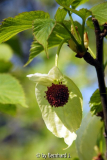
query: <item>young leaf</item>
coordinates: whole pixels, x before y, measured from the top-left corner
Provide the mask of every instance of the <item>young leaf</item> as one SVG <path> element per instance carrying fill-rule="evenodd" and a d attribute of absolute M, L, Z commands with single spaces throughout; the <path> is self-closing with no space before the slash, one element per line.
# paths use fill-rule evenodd
<path fill-rule="evenodd" d="M 12 104 L 1 104 L 0 102 L 0 112 L 8 114 L 12 116 L 14 116 L 16 113 L 16 106 Z"/>
<path fill-rule="evenodd" d="M 81 127 L 78 129 L 77 134 L 76 144 L 77 150 L 80 160 L 91 160 L 93 158 L 94 154 L 94 147 L 96 144 L 96 140 L 97 142 L 98 135 L 103 125 L 103 122 L 101 122 L 100 118 L 99 118 L 95 116 L 91 116 L 91 115 L 89 112 L 88 115 L 84 117 L 83 121 L 82 122 Z"/>
<path fill-rule="evenodd" d="M 78 7 L 78 6 L 87 2 L 88 1 L 90 0 L 75 0 L 74 2 L 73 0 L 72 7 L 74 8 Z"/>
<path fill-rule="evenodd" d="M 42 18 L 42 19 L 49 18 L 49 14 L 44 12 L 45 11 L 31 11 L 29 12 L 24 12 L 18 15 L 13 18 L 8 18 L 3 21 L 1 26 L 0 27 L 0 43 L 1 43 L 8 40 L 9 39 L 20 32 L 28 29 L 32 28 L 32 24 L 33 20 Z"/>
<path fill-rule="evenodd" d="M 55 18 L 57 22 L 63 22 L 64 19 L 67 13 L 67 12 L 64 8 L 60 7 L 59 7 L 55 15 Z"/>
<path fill-rule="evenodd" d="M 90 10 L 83 8 L 79 10 L 79 14 L 80 14 L 82 19 L 85 21 L 87 18 L 88 17 L 93 14 L 92 13 Z"/>
<path fill-rule="evenodd" d="M 102 111 L 102 107 L 100 95 L 99 90 L 98 88 L 93 94 L 90 99 L 90 102 L 89 103 L 92 113 L 95 114 L 101 111 Z"/>
<path fill-rule="evenodd" d="M 44 51 L 44 49 L 42 45 L 40 44 L 35 40 L 34 40 L 31 46 L 30 52 L 29 59 L 25 65 L 23 66 L 26 66 L 39 54 L 43 51 Z M 51 48 L 56 46 L 60 44 L 59 43 L 61 42 L 61 39 L 57 37 L 56 37 L 54 33 L 51 33 L 53 34 L 49 37 L 48 42 L 48 48 Z"/>
<path fill-rule="evenodd" d="M 73 3 L 74 0 L 56 0 L 57 3 L 62 6 L 64 5 L 69 6 Z"/>
<path fill-rule="evenodd" d="M 24 66 L 26 66 L 39 54 L 44 50 L 43 46 L 35 40 L 34 40 L 32 44 L 31 43 L 31 47 L 28 61 L 26 63 Z"/>
<path fill-rule="evenodd" d="M 83 8 L 79 10 L 80 11 L 67 7 L 69 6 L 63 5 L 62 5 L 64 8 L 72 13 L 74 13 L 79 16 L 85 21 L 87 17 L 91 15 L 92 14 L 90 10 Z"/>
<path fill-rule="evenodd" d="M 34 35 L 38 43 L 39 42 L 44 48 L 47 55 L 48 42 L 47 41 L 49 37 L 52 32 L 52 31 L 55 26 L 55 20 L 51 19 L 36 19 L 35 21 L 34 19 L 33 28 L 34 26 L 33 31 Z"/>
<path fill-rule="evenodd" d="M 27 107 L 26 103 L 25 102 L 25 98 L 23 90 L 21 86 L 18 81 L 18 80 L 15 79 L 15 78 L 8 74 L 0 74 L 0 103 L 5 104 L 19 104 L 23 106 L 23 107 Z"/>
<path fill-rule="evenodd" d="M 102 24 L 107 23 L 107 2 L 106 2 L 96 5 L 89 10 L 92 11 L 92 15 L 97 19 L 100 25 L 104 25 Z M 92 20 L 90 17 L 87 21 L 87 25 L 91 28 L 93 29 L 93 25 Z"/>
<path fill-rule="evenodd" d="M 70 39 L 71 37 L 70 33 L 68 32 L 68 30 L 71 31 L 71 21 L 63 21 L 63 23 L 66 26 L 66 28 L 61 23 L 57 23 L 55 27 L 53 30 L 54 33 L 56 34 L 56 36 L 61 37 L 61 39 L 66 38 Z M 66 28 L 68 28 L 66 29 Z M 67 30 L 68 29 L 68 30 Z"/>
<path fill-rule="evenodd" d="M 90 9 L 92 12 L 93 16 L 95 16 L 95 17 L 98 21 L 100 25 L 104 25 L 102 24 L 107 23 L 107 2 L 106 2 L 99 4 L 95 6 Z"/>
<path fill-rule="evenodd" d="M 66 29 L 60 24 L 58 22 L 54 28 L 50 36 L 49 35 L 48 44 L 48 48 L 51 48 L 59 45 L 64 38 L 66 38 L 70 39 L 70 35 Z M 34 41 L 31 46 L 29 59 L 27 63 L 26 62 L 25 66 L 29 64 L 33 59 L 34 58 L 40 53 L 44 50 L 43 46 L 35 40 Z M 65 21 L 63 22 L 70 31 L 71 28 L 71 22 L 69 21 Z"/>

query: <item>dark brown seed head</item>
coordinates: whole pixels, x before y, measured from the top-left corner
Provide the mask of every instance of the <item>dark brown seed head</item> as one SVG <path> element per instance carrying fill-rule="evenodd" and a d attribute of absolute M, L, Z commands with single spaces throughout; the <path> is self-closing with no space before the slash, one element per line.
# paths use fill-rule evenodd
<path fill-rule="evenodd" d="M 67 86 L 61 83 L 63 82 L 58 83 L 60 84 L 53 84 L 52 82 L 52 86 L 48 87 L 47 86 L 48 90 L 45 92 L 46 94 L 45 98 L 48 100 L 49 104 L 53 107 L 53 106 L 57 107 L 61 107 L 65 105 L 68 101 L 69 96 L 69 92 L 68 87 L 65 87 Z"/>

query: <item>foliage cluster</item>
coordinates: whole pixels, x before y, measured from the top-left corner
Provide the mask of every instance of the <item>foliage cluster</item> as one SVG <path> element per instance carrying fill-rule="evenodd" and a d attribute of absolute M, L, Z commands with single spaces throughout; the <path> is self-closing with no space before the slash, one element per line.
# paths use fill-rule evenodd
<path fill-rule="evenodd" d="M 21 13 L 13 18 L 8 18 L 3 21 L 0 27 L 0 45 L 0 111 L 11 115 L 15 115 L 17 109 L 20 105 L 24 107 L 31 106 L 34 102 L 34 97 L 31 92 L 34 86 L 30 84 L 22 82 L 23 83 L 23 89 L 20 84 L 17 78 L 20 79 L 28 73 L 23 68 L 23 73 L 19 74 L 14 73 L 11 69 L 13 64 L 10 60 L 13 54 L 13 51 L 7 44 L 3 43 L 11 38 L 20 32 L 29 29 L 33 28 L 33 33 L 34 39 L 30 51 L 29 59 L 25 65 L 26 66 L 38 55 L 44 50 L 48 59 L 49 58 L 48 49 L 58 46 L 57 53 L 55 59 L 55 65 L 58 66 L 58 59 L 60 51 L 64 43 L 69 45 L 68 46 L 76 53 L 76 57 L 82 58 L 88 50 L 93 58 L 97 58 L 89 46 L 89 41 L 87 35 L 86 29 L 86 25 L 92 29 L 94 28 L 92 21 L 92 17 L 98 20 L 98 22 L 102 30 L 104 29 L 104 25 L 107 21 L 107 2 L 102 3 L 97 5 L 93 7 L 89 10 L 85 8 L 79 10 L 75 9 L 80 5 L 83 4 L 89 0 L 55 0 L 60 5 L 55 14 L 54 19 L 51 19 L 49 14 L 43 11 L 34 11 Z M 78 100 L 73 102 L 68 105 L 74 105 L 76 109 L 69 109 L 69 107 L 63 111 L 58 108 L 57 111 L 53 108 L 50 109 L 46 102 L 41 98 L 45 95 L 40 94 L 44 92 L 44 84 L 41 85 L 36 85 L 36 89 L 37 93 L 36 95 L 38 103 L 42 113 L 42 115 L 48 129 L 56 136 L 65 138 L 65 142 L 68 146 L 72 145 L 67 142 L 71 140 L 71 136 L 68 136 L 68 132 L 74 132 L 77 134 L 77 138 L 73 145 L 76 145 L 77 153 L 75 152 L 73 159 L 77 158 L 81 160 L 88 160 L 92 159 L 95 154 L 95 149 L 99 153 L 104 153 L 105 147 L 102 148 L 102 134 L 104 126 L 103 122 L 95 115 L 102 111 L 101 100 L 97 89 L 90 99 L 90 112 L 85 118 L 84 117 L 81 124 L 82 108 L 80 103 Z M 72 95 L 70 97 L 72 102 L 75 95 L 79 99 L 81 96 L 80 92 L 72 81 L 62 75 L 63 74 L 55 69 L 48 73 L 48 77 L 54 76 L 53 81 L 61 79 L 60 80 L 69 86 L 71 85 Z M 76 14 L 82 19 L 82 23 L 73 20 L 72 14 Z M 30 101 L 25 102 L 25 95 L 23 90 L 24 88 L 28 97 L 31 93 L 32 97 Z M 66 134 L 61 133 L 61 126 L 67 128 L 63 130 Z M 40 79 L 36 82 L 40 83 L 43 81 Z M 70 114 L 70 110 L 73 116 L 75 114 L 76 119 Z M 107 63 L 104 63 L 104 68 L 106 67 Z M 60 120 L 56 121 L 57 117 Z M 70 19 L 66 19 L 67 16 Z M 58 124 L 60 127 L 56 127 Z M 70 116 L 71 116 L 71 122 L 70 121 Z M 48 80 L 46 78 L 46 83 Z M 57 128 L 57 132 L 55 129 Z"/>

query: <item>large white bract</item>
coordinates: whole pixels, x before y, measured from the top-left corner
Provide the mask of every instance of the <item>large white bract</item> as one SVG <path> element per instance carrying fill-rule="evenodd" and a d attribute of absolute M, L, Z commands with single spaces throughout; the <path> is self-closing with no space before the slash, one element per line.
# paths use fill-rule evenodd
<path fill-rule="evenodd" d="M 75 132 L 80 126 L 82 118 L 82 97 L 81 93 L 78 88 L 71 79 L 63 75 L 59 69 L 57 68 L 59 67 L 54 66 L 49 72 L 48 74 L 43 74 L 37 73 L 28 75 L 29 78 L 36 83 L 35 92 L 36 98 L 39 106 L 42 113 L 42 116 L 47 127 L 56 137 L 64 138 L 65 143 L 68 145 L 68 148 L 76 138 L 76 136 Z M 67 86 L 65 88 L 68 88 L 69 93 L 69 97 L 66 103 L 62 106 L 56 105 L 59 107 L 52 106 L 50 102 L 47 99 L 46 94 L 48 89 L 52 86 L 51 91 L 55 92 L 56 94 L 58 93 L 54 91 L 54 86 L 58 85 L 62 85 L 63 90 L 63 92 L 64 92 L 64 88 L 63 86 Z M 52 96 L 54 95 L 53 99 L 56 95 L 52 94 Z M 58 90 L 59 94 L 61 93 L 59 92 Z M 50 92 L 49 92 L 50 94 L 52 93 Z"/>

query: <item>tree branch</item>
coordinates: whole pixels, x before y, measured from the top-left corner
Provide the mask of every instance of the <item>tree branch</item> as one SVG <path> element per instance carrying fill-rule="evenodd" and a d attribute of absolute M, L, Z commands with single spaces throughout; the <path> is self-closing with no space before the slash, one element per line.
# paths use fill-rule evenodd
<path fill-rule="evenodd" d="M 86 52 L 86 53 L 83 58 L 84 58 L 85 61 L 91 65 L 93 65 L 95 67 L 97 74 L 98 81 L 99 87 L 99 89 L 102 105 L 104 117 L 105 130 L 105 134 L 103 135 L 105 135 L 106 149 L 106 155 L 105 155 L 107 159 L 107 100 L 106 89 L 104 77 L 103 62 L 103 39 L 107 34 L 107 24 L 104 24 L 104 29 L 101 31 L 98 21 L 94 18 L 92 18 L 95 30 L 96 40 L 96 59 L 93 58 L 90 54 L 91 53 Z"/>
<path fill-rule="evenodd" d="M 86 52 L 84 56 L 83 57 L 86 62 L 95 67 L 95 66 L 99 65 L 97 60 L 93 58 L 89 52 Z"/>
<path fill-rule="evenodd" d="M 101 36 L 101 32 L 102 33 L 99 26 L 98 21 L 94 18 L 92 18 L 95 30 L 96 38 L 96 58 L 102 65 L 103 61 L 103 36 Z"/>

